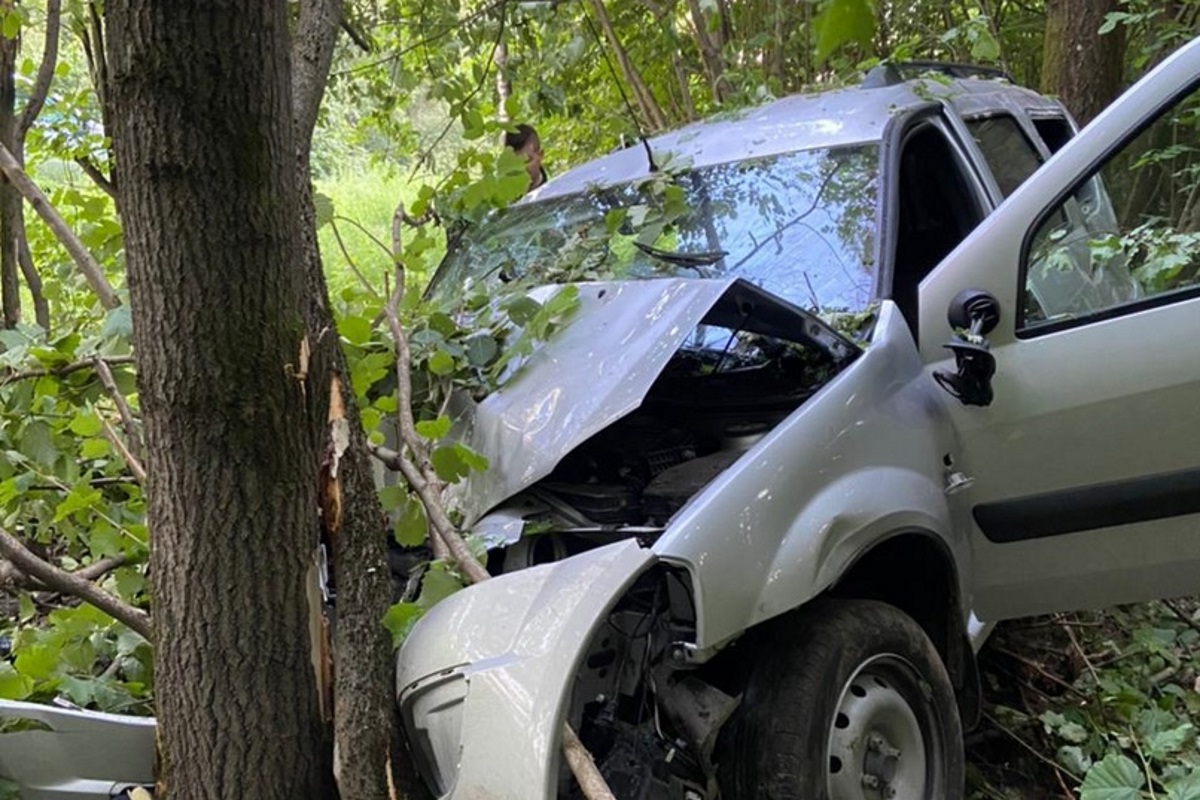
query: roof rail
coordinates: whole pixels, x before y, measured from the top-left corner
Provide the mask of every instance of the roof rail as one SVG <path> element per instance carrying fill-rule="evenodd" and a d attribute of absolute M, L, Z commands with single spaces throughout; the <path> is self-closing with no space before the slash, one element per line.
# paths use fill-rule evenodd
<path fill-rule="evenodd" d="M 887 62 L 876 66 L 867 72 L 861 85 L 865 88 L 877 88 L 896 84 L 919 77 L 923 74 L 931 72 L 941 74 L 953 78 L 1001 79 L 1014 82 L 1007 72 L 998 68 L 976 65 L 934 61 L 907 61 L 903 62 Z"/>

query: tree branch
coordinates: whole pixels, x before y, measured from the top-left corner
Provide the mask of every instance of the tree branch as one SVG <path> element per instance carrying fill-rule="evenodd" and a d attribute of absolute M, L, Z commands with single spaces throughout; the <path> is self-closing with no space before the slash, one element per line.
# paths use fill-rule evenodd
<path fill-rule="evenodd" d="M 119 567 L 127 564 L 127 558 L 123 553 L 97 560 L 68 574 L 89 582 L 93 582 L 100 579 Z M 33 579 L 21 571 L 11 561 L 1 561 L 0 566 L 0 586 L 11 584 L 18 585 L 31 591 L 47 591 L 51 590 L 43 583 Z"/>
<path fill-rule="evenodd" d="M 147 613 L 128 604 L 77 575 L 62 570 L 36 556 L 26 548 L 22 542 L 0 527 L 0 554 L 25 574 L 39 581 L 53 590 L 76 597 L 98 608 L 138 633 L 148 640 L 152 639 L 151 619 Z"/>
<path fill-rule="evenodd" d="M 55 68 L 57 64 L 61 16 L 61 0 L 48 0 L 46 10 L 46 29 L 42 59 L 28 100 L 18 122 L 16 139 L 19 149 L 23 149 L 23 141 L 42 109 L 55 73 Z"/>
<path fill-rule="evenodd" d="M 0 386 L 21 380 L 50 376 L 62 377 L 68 374 L 81 370 L 95 367 L 96 359 L 91 358 L 56 367 L 37 369 L 11 373 L 7 375 L 0 375 Z M 131 364 L 134 360 L 132 356 L 110 356 L 102 359 L 106 365 Z"/>
<path fill-rule="evenodd" d="M 116 406 L 121 418 L 123 427 L 131 450 L 137 453 L 144 453 L 144 447 L 131 410 L 124 396 L 117 386 L 109 366 L 102 357 L 96 356 L 93 360 L 97 373 L 109 395 Z M 144 480 L 144 469 L 139 476 L 139 480 Z M 137 475 L 140 463 L 138 469 L 134 470 Z"/>
<path fill-rule="evenodd" d="M 293 118 L 298 154 L 307 154 L 311 149 L 311 143 L 320 105 L 332 62 L 338 27 L 342 17 L 342 0 L 308 0 L 299 4 L 299 17 L 294 38 L 292 80 Z M 301 179 L 308 180 L 306 175 Z"/>
<path fill-rule="evenodd" d="M 74 161 L 92 181 L 99 188 L 115 200 L 117 197 L 117 188 L 115 183 L 109 178 L 87 157 L 79 156 Z"/>
<path fill-rule="evenodd" d="M 113 309 L 120 305 L 120 300 L 105 277 L 100 266 L 75 235 L 34 182 L 27 176 L 14 156 L 6 147 L 0 144 L 0 170 L 16 187 L 51 229 L 70 254 L 100 300 L 104 309 Z"/>
<path fill-rule="evenodd" d="M 564 755 L 585 797 L 591 800 L 617 800 L 597 767 L 593 758 L 569 724 L 564 724 L 562 730 Z"/>
<path fill-rule="evenodd" d="M 119 437 L 108 422 L 104 419 L 103 426 L 105 435 L 123 458 L 139 484 L 145 484 L 147 475 L 146 470 L 139 460 Z"/>
<path fill-rule="evenodd" d="M 357 46 L 365 52 L 369 53 L 374 51 L 374 47 L 365 34 L 359 30 L 351 21 L 343 16 L 340 22 L 341 28 Z"/>

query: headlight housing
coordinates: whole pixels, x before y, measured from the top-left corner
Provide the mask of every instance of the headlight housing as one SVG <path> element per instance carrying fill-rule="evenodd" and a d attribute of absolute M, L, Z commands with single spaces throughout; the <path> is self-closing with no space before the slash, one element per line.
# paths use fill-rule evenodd
<path fill-rule="evenodd" d="M 448 669 L 413 682 L 401 693 L 400 706 L 409 741 L 418 768 L 427 785 L 440 797 L 448 793 L 456 779 L 461 761 L 463 714 L 469 684 L 460 669 Z"/>

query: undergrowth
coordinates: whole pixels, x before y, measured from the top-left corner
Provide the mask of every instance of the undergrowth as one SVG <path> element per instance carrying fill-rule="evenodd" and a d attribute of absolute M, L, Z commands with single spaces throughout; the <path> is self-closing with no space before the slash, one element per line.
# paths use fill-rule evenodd
<path fill-rule="evenodd" d="M 1200 754 L 1194 721 L 1200 714 L 1200 693 L 1196 657 L 1200 650 L 1200 601 L 1180 600 L 1021 620 L 1001 625 L 979 655 L 985 696 L 984 722 L 968 736 L 968 797 L 973 800 L 1038 800 L 1053 798 L 1079 798 L 1083 800 L 1200 800 Z"/>

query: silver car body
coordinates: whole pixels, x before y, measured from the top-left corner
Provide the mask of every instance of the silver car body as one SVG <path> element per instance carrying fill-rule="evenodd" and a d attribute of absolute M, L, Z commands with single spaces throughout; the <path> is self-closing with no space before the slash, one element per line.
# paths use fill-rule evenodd
<path fill-rule="evenodd" d="M 1113 483 L 1169 473 L 1197 482 L 1200 442 L 1194 415 L 1200 401 L 1200 299 L 1193 298 L 1096 323 L 1024 339 L 1013 332 L 1022 244 L 1039 218 L 1115 146 L 1200 75 L 1200 44 L 1193 43 L 1162 65 L 1016 191 L 920 284 L 918 339 L 895 302 L 884 299 L 866 350 L 687 502 L 646 548 L 627 540 L 477 585 L 445 600 L 409 637 L 399 658 L 398 697 L 420 761 L 443 797 L 458 798 L 558 797 L 560 727 L 579 722 L 571 694 L 584 676 L 587 646 L 622 591 L 653 564 L 676 566 L 691 579 L 696 634 L 672 653 L 680 662 L 704 663 L 757 623 L 798 607 L 837 583 L 855 564 L 895 536 L 926 538 L 952 563 L 960 619 L 994 620 L 1052 610 L 1104 605 L 1197 590 L 1200 542 L 1195 511 L 1137 522 L 1067 528 L 1067 534 L 994 541 L 971 515 L 980 504 L 1011 499 L 1016 514 L 1025 498 L 1077 507 Z M 609 340 L 584 317 L 585 352 L 563 352 L 535 366 L 490 400 L 537 430 L 528 438 L 515 426 L 471 441 L 504 467 L 484 495 L 489 509 L 543 475 L 574 446 L 636 405 L 684 325 L 699 322 L 709 291 L 641 285 L 617 288 L 647 321 L 628 362 L 606 360 L 633 328 L 619 325 Z M 853 91 L 787 101 L 653 141 L 655 149 L 681 151 L 698 163 L 825 144 L 887 138 L 888 115 L 860 116 Z M 967 287 L 987 290 L 1000 300 L 1002 323 L 990 337 L 997 364 L 996 399 L 988 408 L 964 407 L 938 388 L 931 372 L 954 368 L 943 343 L 952 335 L 945 318 L 953 297 Z M 572 171 L 539 190 L 539 198 L 574 192 L 589 184 L 629 181 L 645 172 L 645 153 L 633 147 Z M 895 87 L 890 118 L 899 127 L 907 115 L 930 114 L 906 87 Z M 520 514 L 504 507 L 479 519 L 479 529 L 518 531 Z M 948 95 L 959 110 L 985 108 L 985 86 Z M 1146 357 L 1147 348 L 1163 336 L 1191 346 L 1172 348 L 1170 360 Z M 940 111 L 939 126 L 961 132 L 959 115 Z M 981 169 L 978 183 L 998 201 L 997 182 Z M 581 404 L 546 402 L 574 392 L 589 395 Z M 1003 102 L 1019 108 L 1024 96 L 1010 92 Z M 970 152 L 970 137 L 960 136 L 956 146 Z"/>
<path fill-rule="evenodd" d="M 455 594 L 435 607 L 411 633 L 398 660 L 398 699 L 418 761 L 442 797 L 527 799 L 557 797 L 562 769 L 559 747 L 562 725 L 580 719 L 572 694 L 590 680 L 587 653 L 610 612 L 642 577 L 662 568 L 687 579 L 696 628 L 670 652 L 684 666 L 736 655 L 742 633 L 827 591 L 892 542 L 927 543 L 922 552 L 952 566 L 953 615 L 964 627 L 972 612 L 988 622 L 1043 611 L 1101 605 L 1197 590 L 1200 545 L 1195 512 L 1030 538 L 991 539 L 971 513 L 981 504 L 1007 504 L 1009 515 L 1060 503 L 1076 509 L 1107 487 L 1167 474 L 1193 481 L 1200 472 L 1200 427 L 1193 422 L 1200 399 L 1200 298 L 1193 296 L 1091 324 L 1020 337 L 1013 328 L 1023 243 L 1038 220 L 1109 152 L 1200 76 L 1200 44 L 1193 43 L 1168 60 L 1039 170 L 920 283 L 914 320 L 891 298 L 880 302 L 869 343 L 769 432 L 737 444 L 737 457 L 648 538 L 637 533 L 558 561 L 518 570 Z M 473 527 L 494 544 L 518 547 L 525 514 L 513 501 L 590 435 L 637 409 L 684 334 L 738 288 L 728 280 L 585 286 L 580 318 L 527 364 L 520 376 L 479 408 L 460 407 L 460 434 L 492 458 L 495 474 L 476 480 L 464 500 Z M 907 126 L 917 120 L 937 127 L 966 166 L 967 183 L 992 207 L 1004 196 L 965 125 L 1007 111 L 1044 155 L 1050 151 L 1035 135 L 1038 116 L 1065 116 L 1057 104 L 1008 86 L 932 83 L 918 96 L 904 86 L 793 99 L 667 135 L 653 145 L 703 164 L 828 145 L 871 141 L 899 149 Z M 0 734 L 0 773 L 19 781 L 26 799 L 106 798 L 124 782 L 149 782 L 153 747 L 150 721 L 1 702 L 0 717 L 40 719 L 53 730 Z M 945 314 L 955 295 L 967 288 L 988 289 L 1000 302 L 1002 323 L 989 335 L 997 366 L 994 402 L 986 408 L 963 407 L 938 388 L 931 373 L 954 366 L 942 344 L 951 336 Z M 541 187 L 529 202 L 644 176 L 646 154 L 635 147 L 573 170 Z M 828 347 L 841 347 L 817 321 L 792 306 L 786 317 Z M 915 595 L 925 588 L 907 577 L 908 561 L 891 577 Z M 1184 342 L 1165 359 L 1147 355 L 1155 342 Z M 887 204 L 880 214 L 880 258 L 887 261 Z"/>
<path fill-rule="evenodd" d="M 142 718 L 13 701 L 0 701 L 0 722 L 7 732 L 0 732 L 0 776 L 18 783 L 22 800 L 106 800 L 134 786 L 152 786 L 154 781 L 155 727 L 153 718 Z"/>

